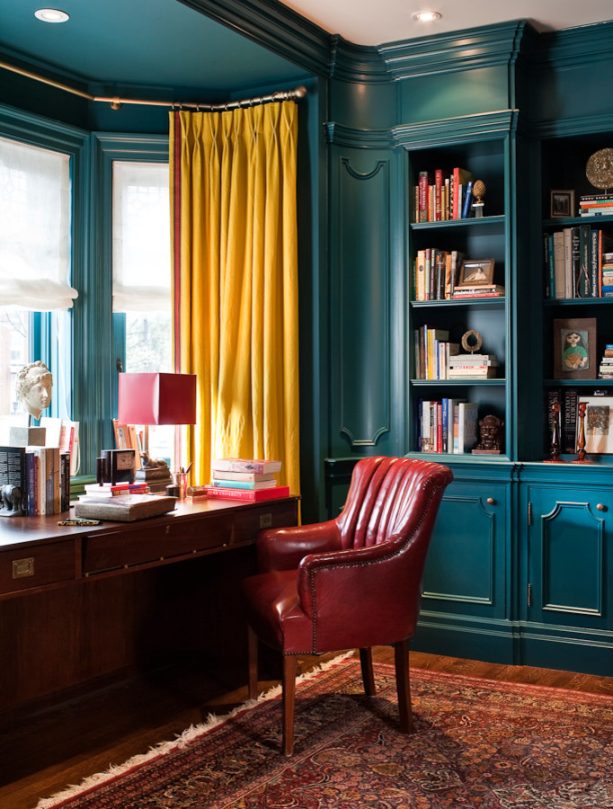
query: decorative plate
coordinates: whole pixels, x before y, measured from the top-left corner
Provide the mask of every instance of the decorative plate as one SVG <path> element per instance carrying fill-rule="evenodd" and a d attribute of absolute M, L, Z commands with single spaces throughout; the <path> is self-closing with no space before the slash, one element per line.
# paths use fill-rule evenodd
<path fill-rule="evenodd" d="M 613 188 L 613 148 L 606 148 L 598 151 L 591 155 L 588 160 L 586 166 L 586 176 L 589 182 L 595 187 L 601 189 L 606 189 Z"/>

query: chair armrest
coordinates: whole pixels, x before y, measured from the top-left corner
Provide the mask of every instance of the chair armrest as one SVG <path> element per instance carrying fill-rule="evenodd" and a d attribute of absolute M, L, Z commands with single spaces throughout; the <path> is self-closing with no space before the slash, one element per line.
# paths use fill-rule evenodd
<path fill-rule="evenodd" d="M 258 533 L 256 544 L 259 570 L 263 572 L 278 570 L 296 569 L 304 557 L 310 554 L 317 554 L 322 552 L 337 553 L 340 548 L 340 533 L 335 519 L 324 522 L 307 525 L 263 530 Z"/>

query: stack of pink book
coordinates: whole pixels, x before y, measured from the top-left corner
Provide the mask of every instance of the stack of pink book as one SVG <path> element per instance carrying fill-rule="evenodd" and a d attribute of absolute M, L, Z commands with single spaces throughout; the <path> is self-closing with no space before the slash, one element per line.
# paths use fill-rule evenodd
<path fill-rule="evenodd" d="M 276 474 L 281 470 L 281 462 L 274 460 L 242 459 L 227 458 L 214 460 L 212 464 L 212 483 L 204 488 L 208 497 L 256 502 L 289 497 L 289 487 L 277 485 Z"/>

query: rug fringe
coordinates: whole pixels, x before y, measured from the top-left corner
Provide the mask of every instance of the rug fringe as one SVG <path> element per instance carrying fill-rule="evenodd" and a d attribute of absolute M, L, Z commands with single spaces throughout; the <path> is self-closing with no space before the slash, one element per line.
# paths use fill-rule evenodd
<path fill-rule="evenodd" d="M 149 749 L 148 753 L 136 754 L 121 765 L 111 765 L 108 769 L 85 778 L 80 784 L 72 785 L 48 798 L 40 799 L 35 809 L 57 809 L 63 802 L 115 778 L 175 749 L 181 749 L 194 740 L 241 713 L 261 703 L 272 700 L 281 694 L 281 686 L 277 684 L 256 698 L 245 701 L 228 713 L 223 715 L 209 714 L 204 722 L 190 726 L 173 740 L 158 743 Z M 348 651 L 316 666 L 298 677 L 297 684 L 311 680 L 319 674 L 355 655 L 353 651 Z"/>

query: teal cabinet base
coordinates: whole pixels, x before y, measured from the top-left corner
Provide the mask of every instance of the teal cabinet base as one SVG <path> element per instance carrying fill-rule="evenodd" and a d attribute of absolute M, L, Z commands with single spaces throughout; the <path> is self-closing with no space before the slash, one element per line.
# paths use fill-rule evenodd
<path fill-rule="evenodd" d="M 512 622 L 497 620 L 474 620 L 465 616 L 460 616 L 428 613 L 422 609 L 416 633 L 411 643 L 411 647 L 414 651 L 499 663 L 512 664 L 516 661 L 514 648 L 516 643 Z"/>
<path fill-rule="evenodd" d="M 520 627 L 520 641 L 519 658 L 516 662 L 523 665 L 559 669 L 604 676 L 613 676 L 613 644 L 611 633 L 583 632 L 574 627 L 554 627 L 538 624 L 527 624 Z"/>

